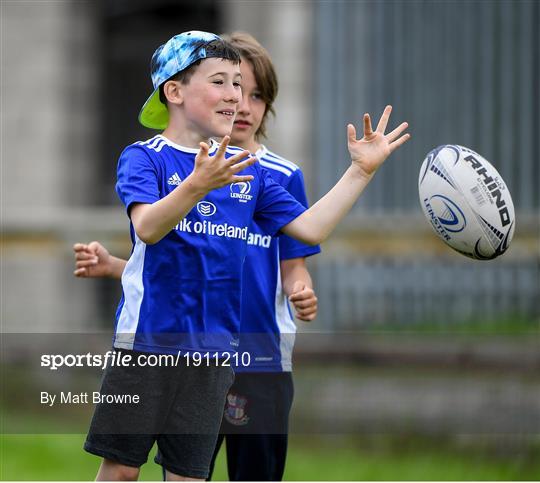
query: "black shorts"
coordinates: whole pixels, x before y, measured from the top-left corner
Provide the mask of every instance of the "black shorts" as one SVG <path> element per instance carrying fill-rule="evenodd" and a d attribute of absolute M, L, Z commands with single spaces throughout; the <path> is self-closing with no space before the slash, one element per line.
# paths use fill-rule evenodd
<path fill-rule="evenodd" d="M 228 473 L 230 481 L 278 481 L 282 479 L 285 465 L 288 441 L 288 421 L 294 393 L 292 375 L 289 371 L 281 373 L 237 373 L 234 382 L 229 391 L 218 441 L 211 465 L 212 469 L 219 449 L 224 439 L 226 445 Z"/>
<path fill-rule="evenodd" d="M 112 366 L 107 368 L 103 377 L 100 393 L 110 398 L 126 396 L 139 396 L 137 403 L 104 402 L 97 404 L 84 448 L 91 453 L 128 466 L 139 467 L 147 461 L 149 452 L 156 440 L 159 448 L 159 456 L 156 461 L 169 471 L 178 475 L 196 478 L 206 478 L 217 438 L 226 394 L 234 378 L 233 370 L 229 366 L 213 365 L 187 366 L 182 362 L 177 366 L 154 367 L 135 365 L 126 367 Z M 142 353 L 122 350 L 121 352 L 132 355 L 134 361 Z"/>

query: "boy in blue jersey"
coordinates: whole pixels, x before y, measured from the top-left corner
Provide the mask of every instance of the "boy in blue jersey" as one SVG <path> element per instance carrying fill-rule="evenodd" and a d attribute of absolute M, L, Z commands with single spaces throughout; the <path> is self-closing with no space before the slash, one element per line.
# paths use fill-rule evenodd
<path fill-rule="evenodd" d="M 277 481 L 282 480 L 287 452 L 289 415 L 293 398 L 292 353 L 296 328 L 287 303 L 287 295 L 291 297 L 298 319 L 309 321 L 316 317 L 317 301 L 311 286 L 311 279 L 305 265 L 305 258 L 320 252 L 319 245 L 309 246 L 285 235 L 269 238 L 255 222 L 251 228 L 255 244 L 249 246 L 244 269 L 240 343 L 239 352 L 246 351 L 253 355 L 251 365 L 235 367 L 236 378 L 228 393 L 218 442 L 212 463 L 212 467 L 222 442 L 226 443 L 228 476 L 231 481 Z M 265 132 L 265 123 L 268 112 L 272 112 L 278 88 L 277 76 L 268 53 L 251 35 L 238 32 L 224 37 L 240 52 L 243 96 L 237 112 L 231 137 L 232 142 L 256 154 L 260 164 L 268 171 L 272 178 L 290 193 L 304 206 L 308 207 L 302 172 L 295 164 L 268 150 L 260 141 Z"/>
<path fill-rule="evenodd" d="M 287 295 L 295 307 L 297 318 L 306 321 L 314 320 L 317 310 L 317 301 L 305 263 L 305 257 L 319 253 L 321 248 L 303 244 L 285 235 L 270 237 L 254 224 L 249 229 L 247 254 L 243 272 L 242 308 L 239 353 L 250 352 L 252 364 L 235 366 L 235 381 L 229 390 L 220 434 L 214 455 L 214 459 L 224 439 L 226 443 L 229 479 L 233 481 L 274 481 L 282 479 L 287 451 L 288 419 L 293 397 L 292 374 L 292 350 L 296 328 L 287 304 Z M 273 153 L 259 142 L 265 135 L 265 121 L 273 106 L 278 90 L 277 75 L 267 51 L 249 34 L 238 32 L 223 37 L 241 54 L 242 96 L 231 134 L 231 143 L 256 154 L 260 164 L 267 169 L 271 176 L 306 207 L 307 203 L 302 172 L 295 164 Z M 97 241 L 88 245 L 76 244 L 76 276 L 85 277 L 109 276 L 120 279 L 126 261 L 109 255 L 108 251 Z"/>
<path fill-rule="evenodd" d="M 165 131 L 149 141 L 132 145 L 125 149 L 119 161 L 117 190 L 128 211 L 134 249 L 121 277 L 124 295 L 118 310 L 114 348 L 130 351 L 136 357 L 146 353 L 183 354 L 210 353 L 223 357 L 235 350 L 239 328 L 241 270 L 248 238 L 248 228 L 254 220 L 266 234 L 274 234 L 280 231 L 309 244 L 317 244 L 324 240 L 349 210 L 387 156 L 408 139 L 405 122 L 385 136 L 391 108 L 386 107 L 376 130 L 372 130 L 369 114 L 364 114 L 364 137 L 357 141 L 354 126 L 348 125 L 348 144 L 352 165 L 332 190 L 308 211 L 267 174 L 246 151 L 226 148 L 240 97 L 239 55 L 216 35 L 200 32 L 188 32 L 174 37 L 156 51 L 153 58 L 152 75 L 155 90 L 141 111 L 140 120 L 144 125 Z M 104 376 L 101 391 L 127 393 L 144 390 L 145 407 L 116 409 L 103 405 L 97 405 L 85 449 L 104 458 L 98 479 L 135 479 L 153 443 L 157 440 L 163 465 L 170 478 L 206 478 L 221 411 L 231 375 L 223 365 L 208 365 L 195 371 L 192 366 L 175 368 L 176 373 L 141 375 L 132 367 L 109 367 Z M 222 144 L 218 147 L 208 139 L 224 136 Z M 125 428 L 134 428 L 142 435 L 125 434 Z"/>

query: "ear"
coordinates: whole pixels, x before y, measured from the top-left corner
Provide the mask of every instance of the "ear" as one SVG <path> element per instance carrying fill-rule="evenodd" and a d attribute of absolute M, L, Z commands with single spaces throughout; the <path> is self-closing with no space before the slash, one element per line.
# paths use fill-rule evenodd
<path fill-rule="evenodd" d="M 167 99 L 169 103 L 176 104 L 178 105 L 183 103 L 183 91 L 180 82 L 176 81 L 168 81 L 163 85 L 164 94 Z"/>

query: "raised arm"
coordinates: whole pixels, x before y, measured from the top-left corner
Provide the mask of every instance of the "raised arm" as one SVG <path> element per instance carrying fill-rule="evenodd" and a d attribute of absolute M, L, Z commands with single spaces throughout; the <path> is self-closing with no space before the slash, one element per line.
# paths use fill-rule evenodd
<path fill-rule="evenodd" d="M 295 314 L 298 319 L 308 322 L 314 320 L 317 314 L 317 298 L 313 289 L 312 280 L 306 265 L 304 257 L 289 259 L 280 261 L 281 278 L 283 290 L 293 305 L 296 313 Z"/>
<path fill-rule="evenodd" d="M 410 138 L 410 134 L 402 134 L 409 125 L 405 122 L 386 135 L 385 133 L 392 107 L 387 105 L 374 132 L 369 114 L 365 114 L 363 119 L 364 129 L 364 137 L 357 141 L 355 127 L 351 124 L 347 125 L 348 147 L 351 158 L 351 165 L 333 188 L 307 211 L 282 228 L 282 232 L 307 244 L 318 244 L 324 241 L 338 224 L 350 210 L 360 195 L 373 177 L 376 171 L 390 154 Z"/>
<path fill-rule="evenodd" d="M 104 277 L 116 279 L 120 279 L 127 261 L 110 255 L 108 251 L 101 243 L 94 241 L 88 244 L 77 243 L 73 246 L 75 258 L 75 265 L 74 276 L 82 278 L 99 278 Z"/>
<path fill-rule="evenodd" d="M 240 176 L 236 174 L 256 162 L 256 157 L 250 157 L 246 160 L 240 161 L 250 155 L 248 151 L 244 151 L 228 158 L 224 157 L 230 137 L 226 135 L 214 156 L 209 156 L 209 146 L 205 143 L 200 143 L 200 150 L 196 157 L 194 170 L 180 185 L 165 197 L 151 204 L 142 203 L 132 205 L 130 216 L 137 236 L 146 244 L 153 244 L 159 241 L 172 230 L 175 225 L 186 216 L 196 203 L 212 190 L 232 183 L 253 180 L 253 175 Z"/>

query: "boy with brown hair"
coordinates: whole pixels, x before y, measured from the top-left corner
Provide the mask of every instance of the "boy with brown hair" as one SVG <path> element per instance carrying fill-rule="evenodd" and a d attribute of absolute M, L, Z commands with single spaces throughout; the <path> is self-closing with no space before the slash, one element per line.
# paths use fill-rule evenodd
<path fill-rule="evenodd" d="M 353 164 L 334 188 L 308 211 L 267 174 L 246 151 L 226 147 L 241 96 L 239 60 L 217 36 L 201 32 L 188 32 L 174 37 L 154 53 L 152 72 L 155 90 L 141 111 L 140 120 L 146 126 L 165 130 L 162 135 L 126 148 L 119 161 L 117 190 L 128 211 L 134 248 L 122 275 L 124 295 L 118 310 L 114 348 L 130 351 L 135 356 L 148 352 L 191 355 L 202 352 L 216 355 L 216 362 L 235 352 L 240 324 L 240 287 L 249 227 L 254 220 L 265 233 L 274 234 L 280 231 L 309 244 L 317 244 L 324 240 L 348 211 L 386 157 L 409 138 L 404 133 L 406 122 L 385 136 L 391 108 L 386 108 L 376 130 L 372 130 L 369 115 L 364 115 L 364 137 L 357 141 L 354 126 L 348 125 L 348 143 Z M 162 464 L 170 477 L 205 478 L 216 437 L 226 392 L 231 381 L 230 369 L 218 363 L 200 368 L 196 375 L 193 366 L 173 368 L 178 374 L 153 374 L 142 381 L 135 368 L 110 368 L 105 375 L 102 390 L 127 392 L 144 389 L 145 407 L 114 411 L 102 405 L 97 408 L 86 445 L 86 450 L 105 457 L 98 478 L 107 479 L 135 478 L 154 441 L 158 442 Z M 143 435 L 111 434 L 124 423 Z M 225 137 L 219 148 L 210 137 Z M 172 76 L 191 68 L 191 72 L 179 79 Z M 159 99 L 161 91 L 167 102 L 167 107 Z"/>

